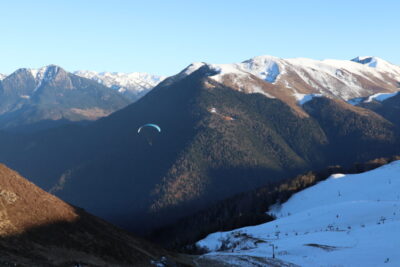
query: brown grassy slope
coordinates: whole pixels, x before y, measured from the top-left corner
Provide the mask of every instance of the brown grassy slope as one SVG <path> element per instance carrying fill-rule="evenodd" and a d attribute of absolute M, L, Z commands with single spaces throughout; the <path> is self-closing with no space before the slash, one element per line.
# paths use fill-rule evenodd
<path fill-rule="evenodd" d="M 1 164 L 0 167 L 0 236 L 5 236 L 23 233 L 25 229 L 38 226 L 45 224 L 49 224 L 62 221 L 71 222 L 77 220 L 79 216 L 75 212 L 74 208 L 52 195 L 48 194 L 27 180 L 23 178 L 17 173 L 7 168 L 5 165 Z"/>
<path fill-rule="evenodd" d="M 0 164 L 0 266 L 73 266 L 78 262 L 85 266 L 153 266 L 150 261 L 159 261 L 164 255 L 172 267 L 176 265 L 175 259 L 168 253 L 143 240 L 136 238 L 100 219 L 87 213 L 81 209 L 75 208 L 39 188 L 2 164 Z"/>

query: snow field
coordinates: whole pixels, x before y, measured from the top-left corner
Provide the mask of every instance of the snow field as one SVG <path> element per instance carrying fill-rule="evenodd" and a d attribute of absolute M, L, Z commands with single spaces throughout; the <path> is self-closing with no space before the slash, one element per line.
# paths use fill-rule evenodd
<path fill-rule="evenodd" d="M 242 255 L 268 258 L 272 257 L 272 245 L 276 247 L 275 252 L 277 258 L 285 261 L 304 266 L 400 266 L 400 160 L 366 173 L 350 175 L 337 174 L 317 184 L 294 195 L 285 203 L 272 207 L 269 212 L 277 216 L 275 221 L 256 226 L 246 227 L 232 231 L 215 233 L 198 242 L 198 246 L 208 249 L 211 253 L 204 255 Z"/>

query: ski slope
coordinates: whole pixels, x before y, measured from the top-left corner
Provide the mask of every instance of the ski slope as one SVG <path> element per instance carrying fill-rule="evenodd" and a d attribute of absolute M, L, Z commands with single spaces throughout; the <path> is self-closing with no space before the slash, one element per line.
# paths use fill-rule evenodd
<path fill-rule="evenodd" d="M 275 221 L 255 226 L 241 228 L 233 231 L 215 233 L 198 242 L 197 245 L 211 252 L 202 257 L 222 258 L 225 262 L 228 255 L 233 259 L 244 256 L 251 257 L 272 258 L 272 246 L 274 246 L 276 258 L 284 262 L 291 263 L 301 266 L 364 266 L 400 266 L 400 161 L 396 161 L 382 167 L 365 173 L 352 175 L 336 174 L 324 181 L 319 183 L 292 196 L 286 203 L 272 207 L 269 211 L 278 217 Z M 240 266 L 258 266 L 250 261 L 248 265 L 241 263 Z"/>

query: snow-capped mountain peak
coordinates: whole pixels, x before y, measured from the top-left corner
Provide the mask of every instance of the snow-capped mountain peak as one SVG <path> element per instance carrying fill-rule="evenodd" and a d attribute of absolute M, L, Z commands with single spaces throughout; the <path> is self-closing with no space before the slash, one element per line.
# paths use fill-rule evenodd
<path fill-rule="evenodd" d="M 345 100 L 369 96 L 378 93 L 392 93 L 398 91 L 400 86 L 400 66 L 394 65 L 377 57 L 359 57 L 352 60 L 337 60 L 331 59 L 321 60 L 317 60 L 306 58 L 294 58 L 286 59 L 265 55 L 255 57 L 240 63 L 222 64 L 193 63 L 179 74 L 182 75 L 189 75 L 202 66 L 207 65 L 211 71 L 207 75 L 212 79 L 240 91 L 248 93 L 262 93 L 267 96 L 286 100 L 290 98 L 292 103 L 295 103 L 298 95 L 316 95 L 321 94 L 325 96 L 334 97 Z M 251 76 L 255 76 L 265 82 L 256 81 Z"/>
<path fill-rule="evenodd" d="M 0 81 L 7 77 L 7 75 L 3 74 L 0 73 Z"/>
<path fill-rule="evenodd" d="M 62 68 L 56 65 L 52 64 L 36 69 L 26 69 L 27 71 L 31 73 L 35 81 L 36 85 L 36 89 L 40 87 L 43 83 L 44 82 L 51 81 L 55 79 L 57 75 L 61 70 L 65 72 Z"/>
<path fill-rule="evenodd" d="M 240 68 L 255 75 L 264 80 L 271 83 L 275 82 L 275 81 L 280 73 L 280 69 L 279 64 L 280 59 L 272 56 L 265 55 L 263 56 L 258 56 L 240 63 Z"/>
<path fill-rule="evenodd" d="M 52 64 L 40 68 L 38 69 L 29 69 L 27 70 L 31 73 L 35 80 L 36 86 L 37 87 L 33 90 L 36 91 L 44 82 L 53 81 L 60 72 L 61 71 L 65 73 L 66 73 L 62 68 L 56 65 Z"/>
<path fill-rule="evenodd" d="M 183 73 L 185 75 L 189 75 L 196 71 L 202 67 L 208 64 L 204 62 L 195 62 L 191 64 L 187 67 L 180 73 Z"/>

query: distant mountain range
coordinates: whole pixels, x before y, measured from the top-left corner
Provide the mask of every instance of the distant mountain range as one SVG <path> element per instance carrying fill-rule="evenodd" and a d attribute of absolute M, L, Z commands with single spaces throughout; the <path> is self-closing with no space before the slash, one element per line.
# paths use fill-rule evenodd
<path fill-rule="evenodd" d="M 9 75 L 0 81 L 0 128 L 14 128 L 29 125 L 33 125 L 59 122 L 64 120 L 71 121 L 94 120 L 107 115 L 129 104 L 131 102 L 116 91 L 95 82 L 72 74 L 55 65 L 51 65 L 40 69 L 20 69 Z"/>
<path fill-rule="evenodd" d="M 397 117 L 389 114 L 399 106 L 398 87 L 398 67 L 376 58 L 347 61 L 318 61 L 302 59 L 287 60 L 264 56 L 236 64 L 192 64 L 176 75 L 165 79 L 152 90 L 136 102 L 86 126 L 71 125 L 22 136 L 2 133 L 0 137 L 0 160 L 19 171 L 40 186 L 65 200 L 119 225 L 141 233 L 174 221 L 231 195 L 309 170 L 339 164 L 343 165 L 398 153 L 399 141 L 399 126 Z M 156 123 L 163 129 L 151 144 L 136 131 L 144 123 Z M 373 98 L 374 107 L 350 104 L 346 102 L 354 98 L 366 97 L 379 93 L 394 94 L 384 100 Z M 109 90 L 99 83 L 70 74 L 66 75 L 71 79 Z M 68 79 L 59 79 L 67 84 Z M 369 66 L 373 60 L 378 63 Z"/>
<path fill-rule="evenodd" d="M 40 129 L 76 121 L 91 121 L 105 116 L 135 101 L 146 93 L 163 78 L 140 73 L 133 73 L 129 74 L 113 73 L 76 72 L 77 75 L 70 73 L 55 65 L 51 65 L 38 69 L 19 69 L 8 76 L 0 75 L 0 129 Z"/>

